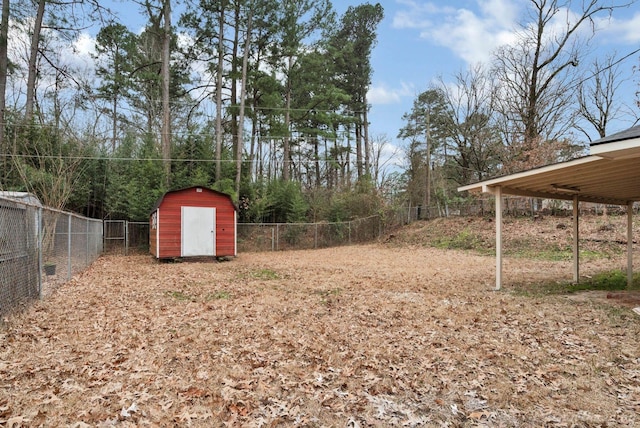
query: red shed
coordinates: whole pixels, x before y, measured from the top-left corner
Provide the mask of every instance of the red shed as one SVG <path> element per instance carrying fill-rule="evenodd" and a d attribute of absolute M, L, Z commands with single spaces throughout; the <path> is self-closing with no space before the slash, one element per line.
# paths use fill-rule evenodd
<path fill-rule="evenodd" d="M 183 189 L 167 192 L 156 204 L 150 216 L 150 251 L 157 259 L 197 256 L 237 256 L 237 225 L 236 208 L 229 195 L 203 187 L 191 187 Z"/>

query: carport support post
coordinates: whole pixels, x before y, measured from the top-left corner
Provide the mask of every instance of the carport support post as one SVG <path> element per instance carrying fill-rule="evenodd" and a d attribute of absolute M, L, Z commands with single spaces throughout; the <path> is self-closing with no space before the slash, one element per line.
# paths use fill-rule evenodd
<path fill-rule="evenodd" d="M 633 278 L 633 201 L 629 201 L 627 207 L 627 286 L 628 288 L 632 286 Z"/>
<path fill-rule="evenodd" d="M 502 281 L 502 227 L 503 223 L 502 218 L 502 190 L 500 186 L 496 186 L 494 194 L 495 198 L 495 207 L 496 229 L 496 285 L 495 290 L 500 290 Z"/>
<path fill-rule="evenodd" d="M 574 195 L 573 200 L 573 282 L 577 284 L 579 281 L 579 267 L 580 263 L 579 256 L 579 200 L 577 195 Z"/>

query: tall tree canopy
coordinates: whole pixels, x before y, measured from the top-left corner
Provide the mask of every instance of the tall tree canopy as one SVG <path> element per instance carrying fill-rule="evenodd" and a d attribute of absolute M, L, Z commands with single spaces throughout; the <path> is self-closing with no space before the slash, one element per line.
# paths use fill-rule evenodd
<path fill-rule="evenodd" d="M 380 3 L 373 5 L 367 3 L 357 6 L 350 6 L 342 17 L 338 31 L 332 38 L 331 43 L 341 75 L 341 88 L 353 97 L 347 106 L 349 112 L 353 114 L 353 124 L 356 142 L 356 159 L 358 179 L 370 173 L 368 114 L 369 106 L 367 102 L 367 93 L 369 89 L 373 72 L 370 59 L 372 50 L 376 43 L 377 33 L 377 27 L 384 16 L 384 11 Z"/>
<path fill-rule="evenodd" d="M 79 160 L 63 183 L 74 190 L 64 193 L 67 203 L 100 216 L 134 218 L 142 216 L 149 199 L 140 197 L 134 202 L 134 194 L 156 195 L 176 186 L 205 185 L 230 193 L 248 207 L 274 195 L 271 185 L 275 180 L 297 181 L 303 191 L 325 196 L 328 203 L 333 192 L 349 191 L 369 171 L 366 93 L 371 81 L 370 53 L 375 43 L 375 30 L 383 15 L 380 4 L 352 7 L 338 19 L 330 1 L 227 0 L 219 2 L 188 0 L 179 17 L 171 0 L 145 0 L 138 3 L 138 13 L 147 20 L 141 32 L 112 19 L 105 20 L 96 31 L 93 73 L 71 69 L 57 57 L 77 39 L 78 32 L 64 30 L 63 19 L 66 15 L 81 23 L 82 13 L 64 15 L 65 6 L 86 5 L 87 16 L 99 9 L 98 3 L 37 1 L 22 9 L 23 23 L 47 23 L 47 29 L 39 37 L 34 26 L 25 26 L 24 36 L 33 43 L 31 54 L 15 63 L 25 75 L 7 73 L 15 87 L 25 87 L 25 109 L 8 112 L 18 126 L 34 119 L 38 122 L 23 129 L 48 131 L 21 134 L 16 144 L 2 147 L 13 152 L 2 161 L 16 167 L 3 169 L 2 188 L 27 190 L 29 177 L 37 172 L 52 178 L 66 168 L 64 163 L 44 162 L 54 156 Z M 357 177 L 351 175 L 352 142 L 357 140 L 358 173 Z M 325 194 L 317 189 L 333 189 Z M 58 22 L 55 31 L 48 27 Z"/>

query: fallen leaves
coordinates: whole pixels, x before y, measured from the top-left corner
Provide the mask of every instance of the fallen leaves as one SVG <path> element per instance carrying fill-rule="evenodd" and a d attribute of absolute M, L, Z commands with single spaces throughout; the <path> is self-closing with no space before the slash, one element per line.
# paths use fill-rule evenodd
<path fill-rule="evenodd" d="M 159 264 L 145 256 L 99 258 L 92 268 L 25 312 L 8 318 L 0 337 L 0 424 L 3 428 L 42 424 L 84 427 L 100 425 L 211 426 L 472 426 L 554 426 L 591 425 L 626 426 L 640 423 L 639 323 L 599 305 L 554 297 L 536 298 L 487 291 L 493 275 L 492 259 L 462 253 L 421 248 L 391 248 L 373 245 L 321 250 L 241 255 L 230 264 L 203 263 Z M 543 270 L 537 262 L 519 262 L 535 282 Z"/>

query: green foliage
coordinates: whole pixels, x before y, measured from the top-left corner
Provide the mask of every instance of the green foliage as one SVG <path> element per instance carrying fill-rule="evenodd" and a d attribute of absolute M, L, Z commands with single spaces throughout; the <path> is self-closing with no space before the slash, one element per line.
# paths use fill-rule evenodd
<path fill-rule="evenodd" d="M 351 220 L 355 218 L 361 218 L 380 213 L 384 205 L 384 202 L 378 193 L 373 182 L 368 178 L 363 178 L 357 183 L 355 191 L 345 191 L 334 195 L 327 213 L 327 220 L 333 222 L 338 222 Z"/>
<path fill-rule="evenodd" d="M 613 270 L 615 271 L 602 272 L 597 274 L 592 277 L 587 279 L 580 283 L 576 284 L 570 284 L 568 287 L 567 292 L 574 292 L 586 290 L 601 290 L 610 291 L 630 289 L 640 289 L 640 273 L 634 273 L 631 287 L 628 288 L 627 283 L 627 273 L 620 270 Z"/>
<path fill-rule="evenodd" d="M 363 113 L 372 71 L 369 58 L 383 14 L 381 3 L 350 7 L 338 23 L 330 1 L 293 1 L 257 0 L 247 8 L 228 2 L 193 2 L 186 7 L 179 23 L 190 34 L 193 46 L 177 45 L 177 34 L 173 34 L 170 88 L 172 145 L 170 177 L 166 177 L 159 150 L 161 74 L 162 17 L 147 7 L 144 28 L 136 34 L 118 22 L 105 24 L 96 34 L 95 75 L 78 77 L 72 86 L 65 80 L 74 73 L 59 74 L 60 81 L 39 102 L 32 126 L 24 127 L 19 112 L 6 111 L 7 135 L 15 135 L 14 156 L 4 160 L 0 188 L 31 190 L 43 199 L 52 195 L 58 183 L 62 202 L 72 209 L 96 217 L 145 221 L 153 205 L 168 190 L 199 185 L 229 193 L 238 204 L 242 221 L 306 222 L 310 220 L 349 219 L 377 212 L 381 202 L 373 187 L 363 190 L 361 182 L 354 193 L 336 189 L 352 187 L 347 160 L 352 151 L 356 126 L 362 137 Z M 213 111 L 210 102 L 218 88 L 225 94 L 238 94 L 240 81 L 239 62 L 247 33 L 249 8 L 253 16 L 247 80 L 246 142 L 244 158 L 261 162 L 266 166 L 259 172 L 243 164 L 241 191 L 235 195 L 235 152 L 238 111 L 233 95 L 223 100 L 223 139 L 220 178 L 217 183 L 211 121 Z M 209 84 L 186 72 L 193 61 L 215 73 L 221 22 L 226 36 L 238 35 L 237 50 L 231 51 L 232 43 L 223 43 L 225 66 L 222 89 Z M 280 182 L 284 136 L 292 146 L 292 177 L 305 177 L 305 183 Z M 203 104 L 190 99 L 191 88 L 203 90 Z M 89 119 L 85 130 L 75 126 L 74 114 Z M 50 197 L 45 204 L 59 206 Z M 66 172 L 68 180 L 56 183 Z M 290 107 L 288 116 L 283 113 L 285 105 Z M 45 67 L 42 76 L 51 71 Z"/>
<path fill-rule="evenodd" d="M 107 185 L 105 179 L 109 163 L 105 158 L 106 154 L 106 150 L 99 150 L 97 145 L 87 147 L 86 152 L 87 156 L 95 159 L 87 159 L 83 161 L 81 170 L 67 205 L 67 209 L 84 214 L 93 218 L 101 218 L 103 215 L 107 189 Z"/>
<path fill-rule="evenodd" d="M 171 185 L 173 189 L 187 188 L 193 186 L 198 186 L 209 187 L 214 182 L 215 170 L 214 162 L 202 161 L 214 158 L 213 148 L 209 142 L 198 132 L 198 128 L 194 129 L 195 136 L 190 136 L 183 141 L 178 140 L 174 146 L 172 152 L 172 158 L 178 160 L 172 163 L 172 168 Z"/>
<path fill-rule="evenodd" d="M 113 219 L 124 219 L 146 221 L 154 205 L 166 191 L 164 184 L 164 171 L 159 152 L 152 138 L 146 138 L 139 142 L 134 137 L 129 137 L 124 144 L 119 147 L 116 153 L 126 155 L 121 157 L 130 157 L 134 160 L 111 162 L 111 169 L 108 173 L 107 216 Z"/>
<path fill-rule="evenodd" d="M 515 239 L 513 244 L 519 249 L 515 252 L 507 251 L 507 254 L 513 255 L 522 258 L 555 261 L 569 261 L 573 259 L 573 249 L 568 245 L 557 245 L 542 249 L 537 248 L 533 246 L 527 246 L 527 242 L 518 242 Z M 580 259 L 584 261 L 593 260 L 600 258 L 610 257 L 610 255 L 603 252 L 580 249 Z"/>
<path fill-rule="evenodd" d="M 613 271 L 600 272 L 589 278 L 583 278 L 579 283 L 567 282 L 558 282 L 552 281 L 532 286 L 516 286 L 516 292 L 528 295 L 548 295 L 569 294 L 586 291 L 611 291 L 634 290 L 640 290 L 640 273 L 634 273 L 631 286 L 627 286 L 627 275 L 625 271 L 619 270 L 611 270 Z"/>
<path fill-rule="evenodd" d="M 453 237 L 442 237 L 434 243 L 437 248 L 449 249 L 472 250 L 477 250 L 483 248 L 483 243 L 482 239 L 467 228 L 466 228 Z"/>
<path fill-rule="evenodd" d="M 223 300 L 230 299 L 231 297 L 231 293 L 227 291 L 221 290 L 223 291 L 218 291 L 214 293 L 207 295 L 206 301 L 207 300 Z"/>
<path fill-rule="evenodd" d="M 277 180 L 267 184 L 263 193 L 258 195 L 257 199 L 251 203 L 249 209 L 250 215 L 256 222 L 293 223 L 306 221 L 306 215 L 309 207 L 303 195 L 300 185 L 292 181 Z"/>
<path fill-rule="evenodd" d="M 265 280 L 273 280 L 280 279 L 280 275 L 275 271 L 271 269 L 267 268 L 256 270 L 250 273 L 250 277 L 254 279 Z"/>
<path fill-rule="evenodd" d="M 411 111 L 404 114 L 402 118 L 405 124 L 398 133 L 398 137 L 409 141 L 407 154 L 408 158 L 407 183 L 407 196 L 412 206 L 421 205 L 425 198 L 427 170 L 427 159 L 432 159 L 428 166 L 431 168 L 445 147 L 448 127 L 452 113 L 447 105 L 443 91 L 436 89 L 430 89 L 418 95 L 414 101 Z M 427 133 L 430 137 L 427 145 Z"/>
<path fill-rule="evenodd" d="M 329 306 L 333 303 L 342 292 L 343 290 L 340 288 L 333 288 L 335 289 L 323 290 L 319 290 L 315 291 L 315 294 L 319 295 L 321 299 L 321 304 Z"/>
<path fill-rule="evenodd" d="M 214 183 L 212 187 L 213 189 L 231 196 L 232 200 L 237 201 L 237 196 L 235 190 L 235 185 L 233 179 L 228 178 L 224 178 Z"/>
<path fill-rule="evenodd" d="M 192 302 L 196 301 L 195 297 L 192 296 L 181 291 L 166 291 L 166 296 L 174 299 L 180 301 L 192 301 Z"/>

